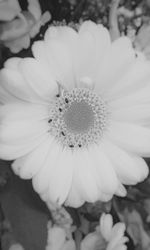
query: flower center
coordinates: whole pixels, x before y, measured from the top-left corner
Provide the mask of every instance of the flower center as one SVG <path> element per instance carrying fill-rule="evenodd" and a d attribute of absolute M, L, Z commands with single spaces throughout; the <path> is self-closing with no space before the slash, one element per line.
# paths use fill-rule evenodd
<path fill-rule="evenodd" d="M 64 121 L 66 125 L 68 130 L 73 133 L 84 133 L 88 131 L 93 125 L 94 123 L 94 113 L 91 106 L 86 102 L 83 100 L 79 102 L 76 101 L 71 104 L 64 114 Z"/>
<path fill-rule="evenodd" d="M 75 88 L 70 91 L 63 91 L 61 95 L 56 97 L 52 106 L 50 110 L 50 117 L 49 122 L 50 130 L 49 128 L 50 133 L 54 135 L 55 137 L 63 146 L 72 148 L 77 147 L 87 147 L 93 143 L 97 143 L 100 139 L 106 126 L 107 118 L 107 109 L 106 104 L 102 98 L 94 93 L 94 92 L 86 88 Z"/>

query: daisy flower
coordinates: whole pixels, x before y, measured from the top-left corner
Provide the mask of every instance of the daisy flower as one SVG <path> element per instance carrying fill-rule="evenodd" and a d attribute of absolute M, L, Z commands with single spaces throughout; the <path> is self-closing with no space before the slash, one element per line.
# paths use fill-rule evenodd
<path fill-rule="evenodd" d="M 43 200 L 47 202 L 56 202 L 60 205 L 64 203 L 73 207 L 79 207 L 85 202 L 106 201 L 110 200 L 114 194 L 122 196 L 127 195 L 123 184 L 133 185 L 144 180 L 148 174 L 148 166 L 142 157 L 150 157 L 150 130 L 149 126 L 150 118 L 150 64 L 143 55 L 134 51 L 130 40 L 126 37 L 121 37 L 112 43 L 107 29 L 90 21 L 86 21 L 80 27 L 78 31 L 66 26 L 50 27 L 45 34 L 44 40 L 35 42 L 32 48 L 34 58 L 10 58 L 5 64 L 0 74 L 0 158 L 7 160 L 15 160 L 12 165 L 14 172 L 24 179 L 32 179 L 34 189 L 38 192 Z"/>
<path fill-rule="evenodd" d="M 102 214 L 101 218 L 100 219 L 100 225 L 97 227 L 95 232 L 93 233 L 88 234 L 82 241 L 81 244 L 81 250 L 126 250 L 127 248 L 128 247 L 124 244 L 128 241 L 128 239 L 125 235 L 124 237 L 125 228 L 125 224 L 120 222 L 116 223 L 113 227 L 113 220 L 111 214 Z"/>

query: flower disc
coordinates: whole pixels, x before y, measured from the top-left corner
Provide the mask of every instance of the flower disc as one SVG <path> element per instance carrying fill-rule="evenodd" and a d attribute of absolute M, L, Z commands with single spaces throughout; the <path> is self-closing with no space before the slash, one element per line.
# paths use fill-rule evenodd
<path fill-rule="evenodd" d="M 52 133 L 63 146 L 72 147 L 70 148 L 79 147 L 87 147 L 94 143 L 99 142 L 106 124 L 107 117 L 106 106 L 105 102 L 91 90 L 84 88 L 74 88 L 73 90 L 66 92 L 64 91 L 62 95 L 58 95 L 58 96 L 54 102 L 53 107 L 50 112 L 51 112 L 49 121 L 50 125 L 50 133 Z"/>

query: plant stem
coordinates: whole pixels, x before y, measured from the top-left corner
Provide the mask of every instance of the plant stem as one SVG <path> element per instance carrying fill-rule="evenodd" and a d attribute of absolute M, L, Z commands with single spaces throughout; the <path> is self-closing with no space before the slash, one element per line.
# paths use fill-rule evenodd
<path fill-rule="evenodd" d="M 116 38 L 120 37 L 120 33 L 118 25 L 117 11 L 120 1 L 121 0 L 112 0 L 112 1 L 109 14 L 109 22 L 110 34 L 112 41 L 118 39 Z"/>

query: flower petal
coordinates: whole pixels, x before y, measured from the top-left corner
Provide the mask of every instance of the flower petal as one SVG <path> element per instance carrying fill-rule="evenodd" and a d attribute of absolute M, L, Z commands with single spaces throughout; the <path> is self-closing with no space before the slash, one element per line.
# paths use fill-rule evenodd
<path fill-rule="evenodd" d="M 150 152 L 150 129 L 145 127 L 140 126 L 135 124 L 119 122 L 115 122 L 113 121 L 109 127 L 108 131 L 107 132 L 108 137 L 115 143 L 127 150 L 140 155 L 141 156 L 145 157 L 149 156 Z"/>
<path fill-rule="evenodd" d="M 120 243 L 120 242 L 124 237 L 125 228 L 125 224 L 120 222 L 118 222 L 118 223 L 114 225 L 112 231 L 110 241 L 108 247 L 108 249 L 112 249 Z M 127 241 L 127 238 L 126 239 Z"/>
<path fill-rule="evenodd" d="M 2 95 L 3 97 L 4 90 L 6 93 L 7 91 L 9 95 L 12 96 L 18 100 L 23 101 L 27 101 L 31 103 L 40 103 L 40 101 L 42 102 L 39 97 L 36 93 L 27 82 L 23 77 L 23 76 L 19 71 L 19 65 L 25 60 L 23 59 L 18 61 L 17 61 L 16 65 L 16 69 L 13 69 L 14 66 L 15 68 L 15 64 L 11 69 L 10 66 L 2 69 L 0 73 L 0 75 L 1 89 L 3 90 Z M 11 65 L 14 61 L 13 60 L 7 64 Z M 8 100 L 9 102 L 9 99 Z"/>
<path fill-rule="evenodd" d="M 121 78 L 119 82 L 118 80 L 114 86 L 110 86 L 109 92 L 107 93 L 106 94 L 108 99 L 111 100 L 115 100 L 122 97 L 126 96 L 132 93 L 134 94 L 137 90 L 141 91 L 140 90 L 148 85 L 149 85 L 150 73 L 150 62 L 145 60 L 145 58 L 137 57 L 132 66 L 128 65 L 130 66 L 129 70 L 125 72 L 124 77 L 122 74 L 122 80 Z"/>
<path fill-rule="evenodd" d="M 50 142 L 49 150 L 46 158 L 43 164 L 43 166 L 38 173 L 35 176 L 34 175 L 32 180 L 34 189 L 40 194 L 47 192 L 47 191 L 49 187 L 49 182 L 51 173 L 51 169 L 56 163 L 60 153 L 60 147 L 54 140 L 51 144 Z M 51 197 L 48 198 L 51 199 Z"/>
<path fill-rule="evenodd" d="M 41 60 L 44 64 L 48 64 L 50 69 L 51 73 L 58 83 L 62 84 L 67 89 L 75 86 L 75 81 L 73 67 L 72 53 L 74 52 L 75 48 L 75 42 L 77 38 L 77 34 L 73 29 L 66 27 L 50 27 L 46 32 L 44 41 L 42 42 L 35 43 L 33 47 L 32 48 L 34 56 L 39 60 Z"/>
<path fill-rule="evenodd" d="M 116 246 L 113 248 L 112 249 L 110 245 L 110 248 L 106 249 L 109 250 L 127 250 L 127 246 L 125 245 L 118 245 Z"/>
<path fill-rule="evenodd" d="M 34 140 L 38 137 L 45 134 L 48 130 L 48 123 L 41 121 L 33 121 L 32 123 L 28 121 L 22 121 L 21 120 L 17 121 L 8 123 L 1 123 L 0 126 L 0 142 L 6 144 L 15 145 L 23 143 L 24 144 L 28 142 L 28 140 L 30 141 Z"/>
<path fill-rule="evenodd" d="M 139 89 L 137 88 L 132 94 L 132 92 L 127 95 L 122 96 L 119 98 L 113 100 L 109 100 L 109 104 L 112 110 L 120 110 L 120 109 L 132 106 L 139 105 L 149 104 L 150 102 L 150 87 L 148 83 L 148 81 L 145 87 L 140 86 L 142 87 Z"/>
<path fill-rule="evenodd" d="M 54 225 L 53 227 L 49 229 L 48 236 L 48 247 L 47 245 L 46 249 L 47 247 L 52 249 L 53 250 L 57 249 L 56 250 L 62 249 L 63 245 L 65 244 L 66 238 L 66 233 L 64 229 L 60 227 Z"/>
<path fill-rule="evenodd" d="M 105 152 L 108 156 L 112 162 L 115 170 L 119 179 L 123 184 L 132 185 L 137 183 L 138 182 L 142 181 L 147 177 L 148 173 L 148 167 L 146 163 L 143 159 L 139 157 L 126 152 L 116 145 L 110 142 L 105 139 L 105 140 L 103 143 L 103 148 Z"/>
<path fill-rule="evenodd" d="M 133 63 L 135 63 L 135 52 L 133 48 L 132 49 L 132 44 L 130 40 L 126 37 L 121 37 L 113 42 L 111 47 L 110 48 L 106 53 L 104 60 L 103 60 L 101 65 L 99 65 L 99 69 L 98 74 L 96 80 L 96 90 L 103 94 L 113 87 L 126 73 L 130 68 Z"/>
<path fill-rule="evenodd" d="M 77 208 L 83 205 L 85 201 L 85 200 L 82 196 L 80 192 L 80 190 L 78 190 L 75 183 L 74 182 L 74 178 L 73 178 L 71 187 L 70 188 L 70 192 L 69 190 L 68 196 L 65 202 L 66 207 L 67 206 L 70 206 L 76 208 Z"/>
<path fill-rule="evenodd" d="M 60 42 L 56 40 L 51 40 L 49 41 L 45 41 L 45 48 L 47 55 L 48 62 L 51 69 L 56 80 L 65 87 L 65 88 L 70 89 L 70 87 L 74 87 L 75 86 L 74 79 L 74 75 L 72 61 L 71 55 L 68 50 L 67 47 Z"/>
<path fill-rule="evenodd" d="M 19 102 L 15 103 L 8 104 L 1 106 L 0 107 L 0 119 L 1 123 L 5 123 L 17 121 L 31 121 L 48 119 L 49 115 L 48 107 L 43 105 L 38 105 L 20 102 L 18 103 Z"/>
<path fill-rule="evenodd" d="M 113 166 L 110 161 L 106 154 L 104 152 L 100 144 L 97 146 L 93 146 L 90 148 L 89 149 L 89 155 L 90 153 L 93 169 L 94 174 L 95 172 L 95 180 L 101 191 L 107 194 L 114 194 L 117 189 L 119 183 L 114 169 L 113 170 Z M 96 177 L 97 175 L 97 179 Z"/>
<path fill-rule="evenodd" d="M 58 91 L 58 87 L 56 82 L 52 76 L 49 71 L 50 71 L 48 67 L 47 68 L 40 62 L 32 58 L 24 58 L 19 65 L 19 69 L 23 76 L 25 80 L 33 91 L 35 92 L 43 102 L 49 103 L 52 96 L 56 95 Z"/>
<path fill-rule="evenodd" d="M 84 77 L 88 77 L 95 80 L 95 75 L 103 61 L 103 59 L 105 55 L 110 47 L 111 42 L 110 41 L 110 36 L 108 30 L 101 25 L 98 25 L 91 21 L 85 21 L 81 26 L 79 30 L 78 50 L 74 56 L 75 60 L 75 65 L 77 77 L 77 79 L 78 83 L 80 79 Z"/>
<path fill-rule="evenodd" d="M 52 142 L 52 138 L 50 136 L 46 136 L 48 137 L 37 147 L 31 152 L 26 155 L 23 156 L 14 161 L 14 162 L 12 165 L 12 167 L 15 173 L 19 175 L 21 178 L 25 179 L 29 179 L 36 175 L 41 168 L 42 168 L 48 154 L 50 146 Z"/>
<path fill-rule="evenodd" d="M 121 108 L 112 112 L 111 117 L 113 120 L 118 121 L 131 122 L 144 124 L 144 122 L 149 121 L 150 121 L 150 113 L 149 115 L 150 108 L 150 104 L 146 104 L 140 105 L 138 104 L 133 106 L 122 108 Z"/>
<path fill-rule="evenodd" d="M 15 145 L 15 144 L 5 144 L 0 142 L 0 158 L 6 160 L 13 160 L 22 156 L 26 154 L 27 154 L 33 150 L 44 141 L 47 136 L 47 133 L 46 135 L 42 135 L 38 137 L 33 140 L 28 140 L 28 142 L 23 144 L 24 143 L 19 143 Z"/>
<path fill-rule="evenodd" d="M 92 167 L 89 161 L 89 156 L 87 151 L 83 149 L 81 153 L 80 150 L 77 150 L 73 152 L 74 171 L 73 174 L 73 181 L 72 186 L 73 184 L 78 191 L 79 189 L 79 192 L 84 200 L 90 202 L 95 202 L 98 198 L 99 193 L 98 192 L 98 188 L 95 182 L 95 180 L 93 174 Z"/>
<path fill-rule="evenodd" d="M 110 241 L 108 240 L 110 239 L 113 225 L 113 220 L 111 214 L 102 214 L 101 218 L 100 219 L 100 230 L 102 235 L 106 241 Z"/>
<path fill-rule="evenodd" d="M 10 102 L 14 102 L 19 100 L 12 94 L 5 89 L 2 85 L 2 79 L 3 79 L 1 75 L 1 72 L 0 75 L 1 82 L 0 89 L 0 102 L 4 104 L 5 103 Z M 15 69 L 18 67 L 18 63 L 19 63 L 21 59 L 19 58 L 14 58 L 16 57 L 12 58 L 11 58 L 4 63 L 4 67 L 10 69 L 8 68 L 13 69 L 17 70 Z"/>
<path fill-rule="evenodd" d="M 0 85 L 0 104 L 4 104 L 10 102 L 8 103 L 12 103 L 18 100 L 15 96 L 10 93 L 5 89 L 4 90 L 3 86 Z M 1 80 L 1 75 L 0 78 Z"/>
<path fill-rule="evenodd" d="M 68 195 L 71 185 L 72 181 L 73 169 L 73 162 L 72 152 L 69 151 L 64 149 L 59 155 L 55 164 L 51 164 L 51 166 L 49 166 L 51 172 L 49 178 L 49 191 L 48 189 L 50 199 L 54 202 L 58 202 L 61 205 L 66 199 Z"/>
<path fill-rule="evenodd" d="M 93 250 L 97 249 L 97 247 L 98 245 L 100 250 L 101 249 L 103 248 L 100 248 L 101 244 L 103 246 L 105 245 L 105 241 L 103 244 L 103 240 L 101 236 L 102 235 L 99 235 L 95 233 L 90 233 L 82 240 L 81 245 L 81 250 Z"/>

